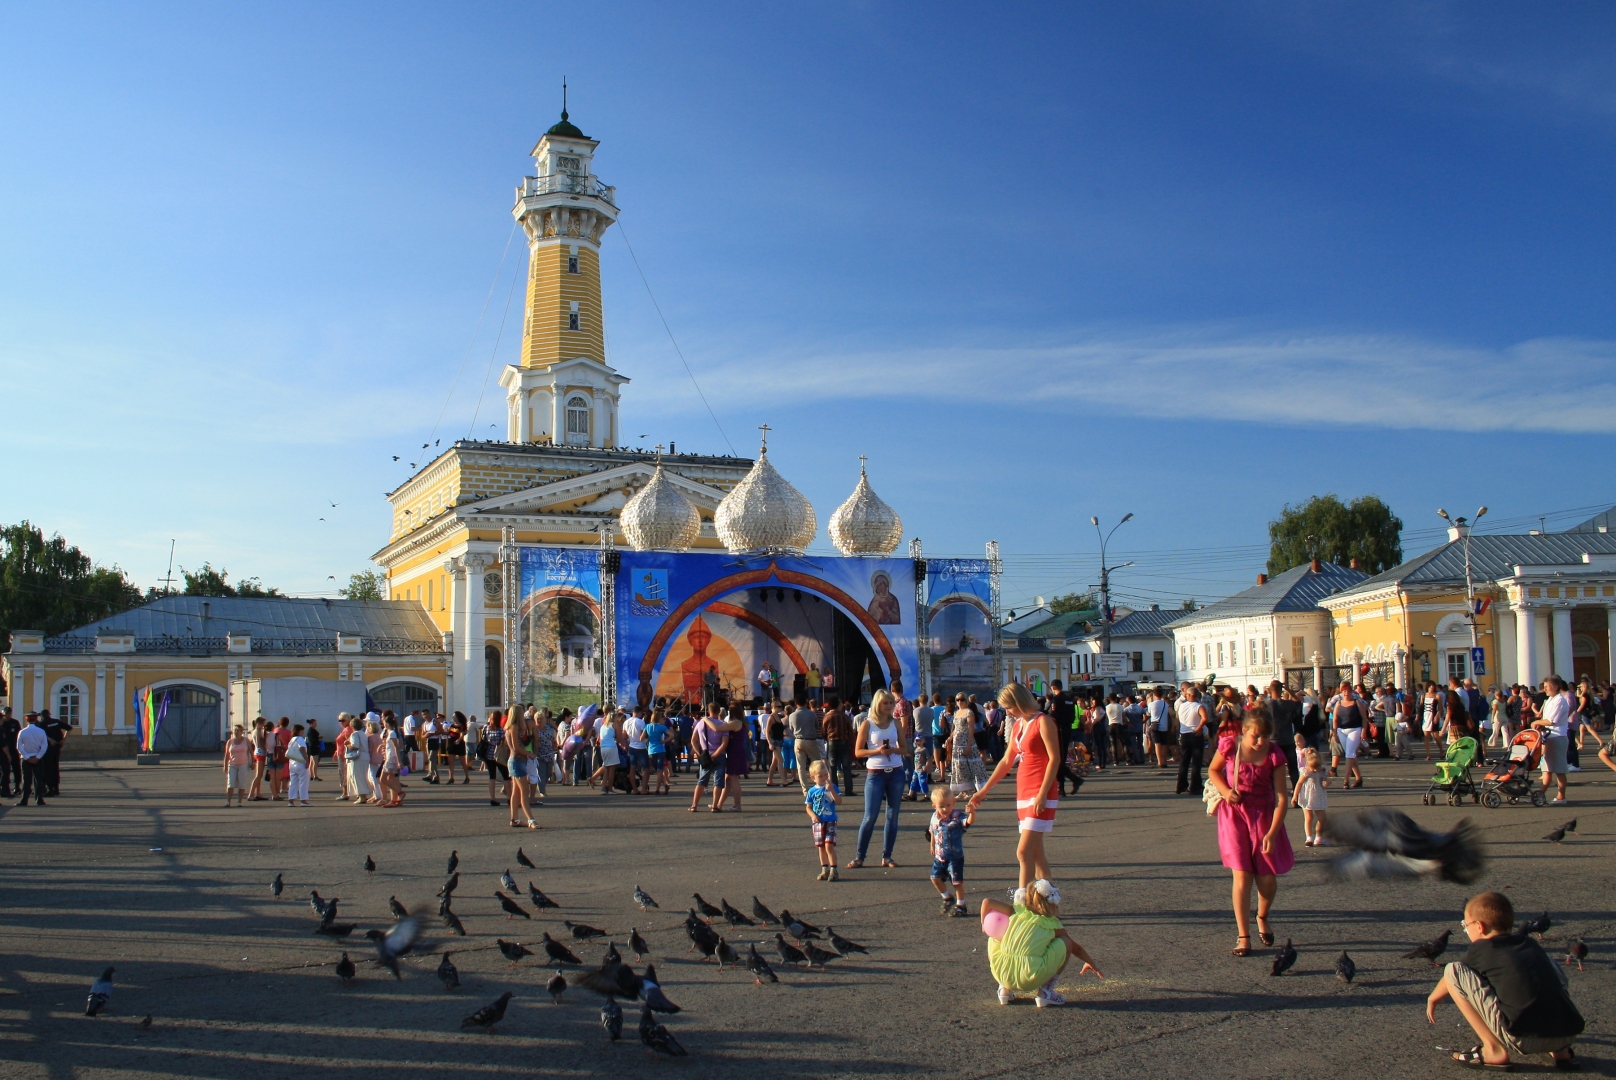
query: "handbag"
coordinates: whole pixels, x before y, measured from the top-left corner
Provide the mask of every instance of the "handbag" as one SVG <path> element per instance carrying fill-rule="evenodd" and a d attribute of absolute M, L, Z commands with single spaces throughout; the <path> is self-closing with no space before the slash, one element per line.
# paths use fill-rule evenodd
<path fill-rule="evenodd" d="M 493 760 L 497 763 L 504 765 L 510 760 L 511 754 L 509 743 L 503 739 L 494 751 Z"/>

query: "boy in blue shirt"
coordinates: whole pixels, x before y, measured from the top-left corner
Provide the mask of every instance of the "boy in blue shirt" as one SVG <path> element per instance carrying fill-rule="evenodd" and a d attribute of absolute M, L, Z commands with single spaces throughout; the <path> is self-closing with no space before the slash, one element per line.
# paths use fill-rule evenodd
<path fill-rule="evenodd" d="M 941 899 L 943 916 L 965 917 L 968 913 L 963 901 L 964 887 L 963 866 L 964 860 L 963 837 L 970 824 L 970 817 L 956 808 L 956 799 L 948 787 L 940 785 L 930 793 L 934 812 L 927 827 L 932 842 L 933 863 L 930 878 Z M 951 898 L 947 889 L 950 883 L 954 894 Z"/>
<path fill-rule="evenodd" d="M 651 721 L 645 728 L 647 743 L 649 766 L 648 775 L 654 775 L 656 779 L 654 793 L 659 795 L 671 791 L 666 742 L 670 733 L 670 729 L 663 717 L 661 710 L 654 710 Z"/>
<path fill-rule="evenodd" d="M 815 761 L 809 767 L 810 778 L 813 782 L 805 794 L 805 811 L 811 820 L 813 840 L 820 862 L 819 881 L 839 881 L 835 852 L 836 839 L 837 805 L 840 799 L 839 791 L 831 781 L 828 768 L 824 761 Z"/>

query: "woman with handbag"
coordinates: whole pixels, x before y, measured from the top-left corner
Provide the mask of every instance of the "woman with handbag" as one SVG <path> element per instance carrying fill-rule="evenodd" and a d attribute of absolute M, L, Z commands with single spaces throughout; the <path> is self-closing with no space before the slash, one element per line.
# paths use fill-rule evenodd
<path fill-rule="evenodd" d="M 483 761 L 488 777 L 489 805 L 502 806 L 501 798 L 508 794 L 496 786 L 503 782 L 508 787 L 510 775 L 506 765 L 509 755 L 509 747 L 505 745 L 505 732 L 502 712 L 497 710 L 490 713 L 479 742 L 478 757 Z"/>
<path fill-rule="evenodd" d="M 1260 704 L 1245 712 L 1240 734 L 1222 737 L 1209 771 L 1209 780 L 1220 801 L 1215 808 L 1221 861 L 1233 874 L 1232 896 L 1238 934 L 1234 957 L 1250 956 L 1250 908 L 1253 885 L 1257 892 L 1257 936 L 1264 946 L 1273 946 L 1276 937 L 1267 925 L 1277 890 L 1277 878 L 1294 866 L 1294 856 L 1284 824 L 1289 788 L 1289 776 L 1284 754 L 1271 742 L 1272 720 L 1266 706 Z"/>

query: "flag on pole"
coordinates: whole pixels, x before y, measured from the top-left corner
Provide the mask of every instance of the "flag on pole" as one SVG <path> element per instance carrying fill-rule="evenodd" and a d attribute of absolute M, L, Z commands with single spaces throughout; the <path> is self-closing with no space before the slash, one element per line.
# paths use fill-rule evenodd
<path fill-rule="evenodd" d="M 159 701 L 150 687 L 137 689 L 134 696 L 137 731 L 141 753 L 154 753 L 156 740 L 170 703 L 170 695 L 166 690 Z"/>
<path fill-rule="evenodd" d="M 1489 608 L 1492 601 L 1492 597 L 1479 597 L 1474 599 L 1472 616 L 1478 617 L 1486 613 Z"/>

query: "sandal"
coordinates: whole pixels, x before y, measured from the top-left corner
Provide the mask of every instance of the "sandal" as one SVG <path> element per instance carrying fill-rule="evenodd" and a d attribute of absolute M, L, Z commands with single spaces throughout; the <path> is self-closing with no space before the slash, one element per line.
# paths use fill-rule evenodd
<path fill-rule="evenodd" d="M 898 868 L 898 864 L 887 858 L 883 858 L 881 864 L 883 868 Z"/>
<path fill-rule="evenodd" d="M 864 860 L 861 858 L 856 858 L 847 864 L 846 868 L 851 869 L 859 869 L 864 867 Z"/>
<path fill-rule="evenodd" d="M 1263 931 L 1260 924 L 1266 920 L 1259 919 L 1259 925 L 1258 938 L 1264 947 L 1272 947 L 1275 943 L 1275 935 L 1270 931 Z"/>
<path fill-rule="evenodd" d="M 1238 946 L 1231 951 L 1231 955 L 1237 957 L 1248 957 L 1251 951 L 1249 945 L 1245 946 Z M 1251 936 L 1247 935 L 1241 935 L 1237 937 L 1237 941 L 1244 941 L 1249 942 Z"/>
<path fill-rule="evenodd" d="M 1482 1055 L 1480 1044 L 1467 1051 L 1452 1053 L 1452 1060 L 1459 1064 L 1468 1068 L 1477 1068 L 1504 1071 L 1513 1071 L 1513 1064 L 1507 1061 L 1503 1063 L 1490 1063 L 1485 1061 Z"/>

